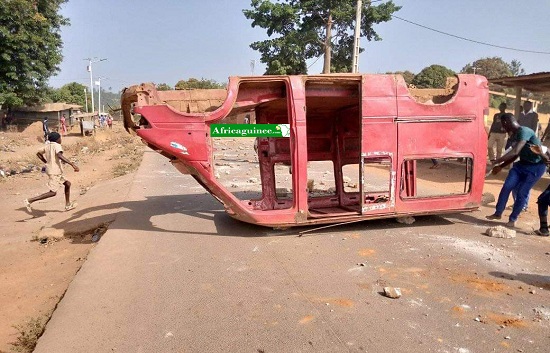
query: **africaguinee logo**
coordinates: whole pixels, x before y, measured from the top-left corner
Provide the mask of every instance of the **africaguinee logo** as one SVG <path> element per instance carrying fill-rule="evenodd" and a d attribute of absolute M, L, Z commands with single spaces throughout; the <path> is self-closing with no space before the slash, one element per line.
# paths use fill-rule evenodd
<path fill-rule="evenodd" d="M 290 124 L 212 124 L 210 127 L 212 137 L 290 137 Z"/>

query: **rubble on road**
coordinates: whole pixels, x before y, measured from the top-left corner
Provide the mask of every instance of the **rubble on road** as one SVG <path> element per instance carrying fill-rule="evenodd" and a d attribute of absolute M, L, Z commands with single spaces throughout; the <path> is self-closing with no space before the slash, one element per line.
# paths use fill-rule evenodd
<path fill-rule="evenodd" d="M 414 223 L 415 222 L 415 218 L 411 216 L 408 216 L 404 217 L 397 217 L 396 220 L 398 223 L 405 224 L 409 225 Z"/>
<path fill-rule="evenodd" d="M 496 200 L 494 195 L 491 193 L 487 192 L 482 194 L 482 198 L 481 201 L 482 205 L 486 206 L 491 203 L 496 201 L 494 200 Z"/>
<path fill-rule="evenodd" d="M 485 232 L 486 235 L 491 237 L 500 238 L 515 238 L 516 236 L 516 231 L 499 225 L 500 226 L 496 226 L 488 228 Z"/>
<path fill-rule="evenodd" d="M 400 288 L 388 287 L 384 287 L 384 295 L 389 298 L 396 299 L 401 297 L 402 295 Z"/>

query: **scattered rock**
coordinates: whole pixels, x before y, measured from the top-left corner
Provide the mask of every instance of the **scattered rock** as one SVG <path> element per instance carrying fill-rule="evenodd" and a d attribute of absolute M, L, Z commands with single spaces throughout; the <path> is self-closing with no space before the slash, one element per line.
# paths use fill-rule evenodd
<path fill-rule="evenodd" d="M 46 244 L 50 242 L 54 242 L 59 241 L 65 238 L 63 229 L 47 228 L 42 228 L 37 236 L 35 236 L 30 240 L 34 241 L 38 241 L 42 244 Z"/>
<path fill-rule="evenodd" d="M 343 177 L 343 182 L 346 183 L 351 183 L 351 178 L 350 178 L 346 176 Z"/>
<path fill-rule="evenodd" d="M 495 197 L 492 193 L 486 192 L 482 194 L 481 204 L 485 206 L 493 202 L 495 202 Z"/>
<path fill-rule="evenodd" d="M 515 238 L 516 236 L 516 231 L 499 225 L 500 226 L 496 226 L 488 228 L 485 232 L 485 234 L 491 237 L 500 238 Z"/>
<path fill-rule="evenodd" d="M 394 299 L 400 298 L 402 295 L 400 288 L 388 287 L 384 287 L 384 295 L 387 297 Z"/>
<path fill-rule="evenodd" d="M 257 178 L 253 177 L 252 177 L 248 179 L 248 183 L 258 183 L 259 181 Z"/>
<path fill-rule="evenodd" d="M 415 218 L 411 216 L 407 216 L 405 217 L 397 217 L 396 220 L 399 223 L 403 224 L 407 224 L 409 225 L 414 223 L 415 222 Z"/>

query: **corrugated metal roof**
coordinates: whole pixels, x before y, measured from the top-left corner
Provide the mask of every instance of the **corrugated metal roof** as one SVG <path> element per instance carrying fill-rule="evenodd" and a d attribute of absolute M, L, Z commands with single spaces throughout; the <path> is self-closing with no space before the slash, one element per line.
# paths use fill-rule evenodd
<path fill-rule="evenodd" d="M 550 72 L 541 72 L 532 74 L 519 76 L 498 78 L 489 79 L 488 81 L 491 83 L 507 87 L 521 87 L 526 90 L 533 92 L 550 92 Z"/>
<path fill-rule="evenodd" d="M 59 102 L 55 103 L 48 103 L 40 105 L 23 107 L 14 108 L 13 111 L 32 112 L 59 112 L 65 110 L 77 110 L 82 108 L 82 106 L 73 104 L 70 104 Z"/>

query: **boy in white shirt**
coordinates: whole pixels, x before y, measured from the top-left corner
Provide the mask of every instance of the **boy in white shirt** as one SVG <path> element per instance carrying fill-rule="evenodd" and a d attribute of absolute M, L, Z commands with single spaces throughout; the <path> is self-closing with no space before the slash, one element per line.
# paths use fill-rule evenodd
<path fill-rule="evenodd" d="M 31 204 L 34 202 L 56 196 L 58 189 L 64 184 L 65 200 L 65 210 L 67 211 L 76 208 L 76 203 L 70 201 L 70 191 L 71 183 L 63 176 L 63 167 L 62 162 L 71 165 L 76 173 L 80 169 L 69 160 L 63 156 L 63 150 L 61 144 L 61 135 L 55 131 L 48 134 L 48 142 L 36 153 L 39 159 L 46 164 L 46 173 L 48 176 L 48 181 L 47 185 L 50 191 L 35 197 L 24 200 L 24 204 L 28 212 L 32 212 Z"/>

